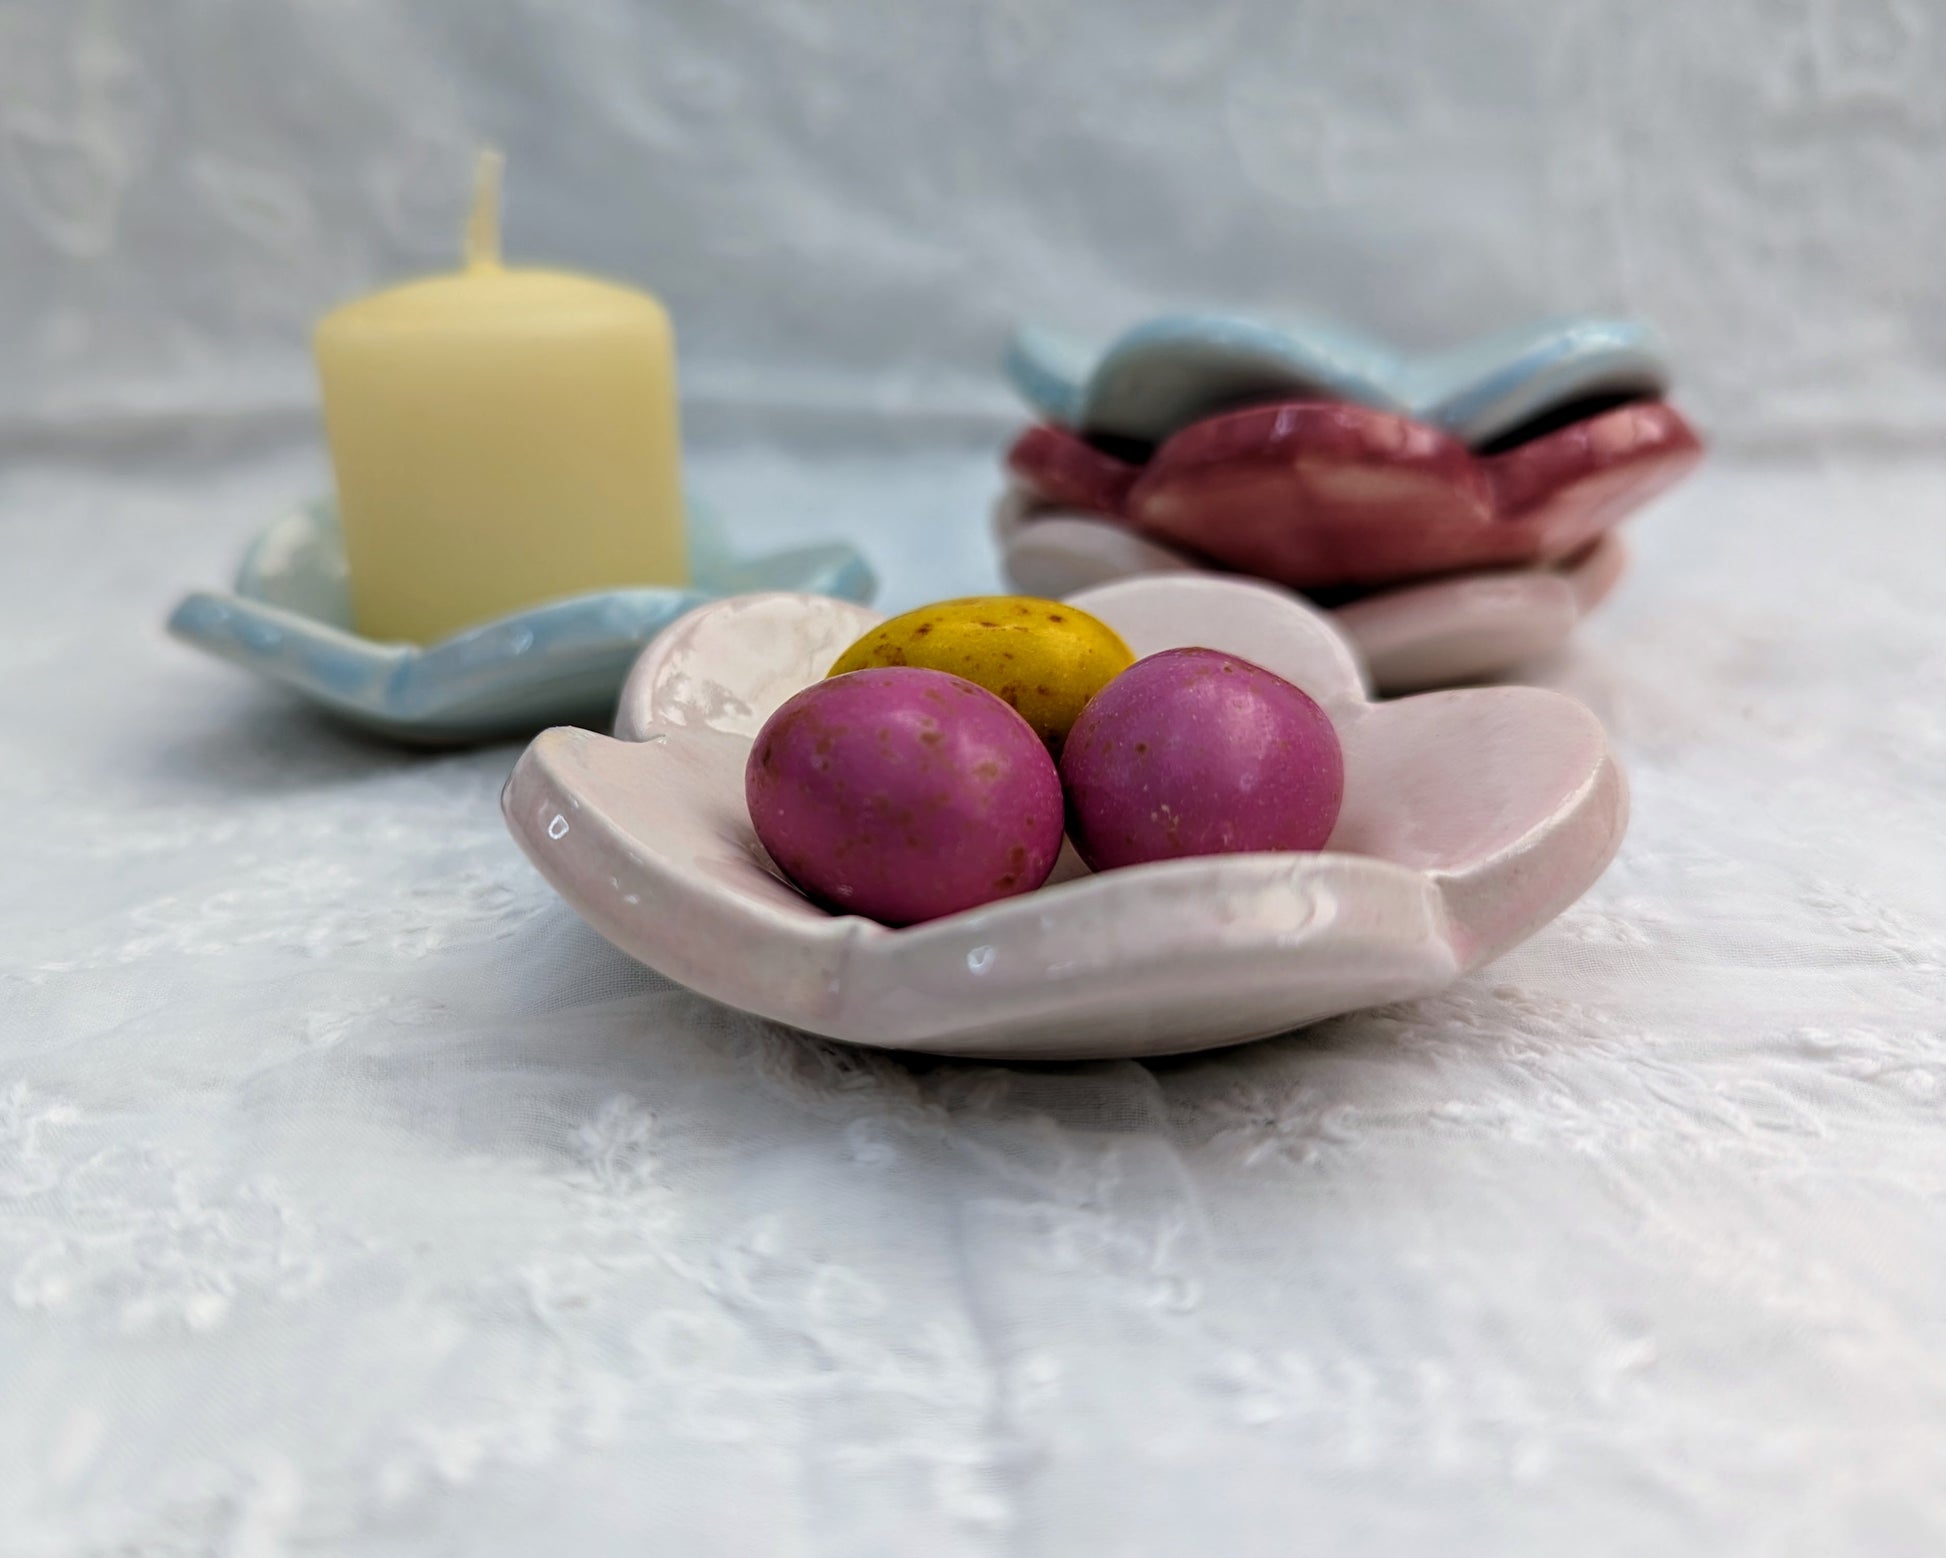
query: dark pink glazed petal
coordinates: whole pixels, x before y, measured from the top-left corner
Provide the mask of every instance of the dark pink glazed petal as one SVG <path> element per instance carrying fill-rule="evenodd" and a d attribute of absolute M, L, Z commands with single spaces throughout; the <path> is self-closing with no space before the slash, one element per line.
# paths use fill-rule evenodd
<path fill-rule="evenodd" d="M 1686 474 L 1701 459 L 1702 445 L 1679 412 L 1653 400 L 1608 410 L 1493 456 L 1481 456 L 1428 424 L 1341 402 L 1285 402 L 1208 418 L 1177 433 L 1138 471 L 1059 428 L 1030 428 L 1008 458 L 1015 476 L 1043 501 L 1121 518 L 1131 527 L 1232 568 L 1301 589 L 1371 587 L 1469 569 L 1557 561 L 1580 549 Z"/>
<path fill-rule="evenodd" d="M 1681 414 L 1664 402 L 1648 401 L 1625 406 L 1568 426 L 1487 461 L 1502 525 L 1531 535 L 1531 547 L 1522 558 L 1551 564 L 1582 549 L 1688 474 L 1703 459 L 1703 444 Z"/>
<path fill-rule="evenodd" d="M 1006 468 L 1035 498 L 1054 506 L 1114 516 L 1122 515 L 1129 491 L 1141 468 L 1101 451 L 1070 430 L 1045 424 L 1030 427 L 1018 437 L 1006 456 Z"/>
<path fill-rule="evenodd" d="M 1194 424 L 1163 444 L 1131 490 L 1126 513 L 1136 528 L 1252 574 L 1302 588 L 1373 584 L 1469 566 L 1477 562 L 1492 525 L 1494 493 L 1480 462 L 1464 445 L 1426 424 L 1345 403 L 1299 402 L 1252 408 Z"/>

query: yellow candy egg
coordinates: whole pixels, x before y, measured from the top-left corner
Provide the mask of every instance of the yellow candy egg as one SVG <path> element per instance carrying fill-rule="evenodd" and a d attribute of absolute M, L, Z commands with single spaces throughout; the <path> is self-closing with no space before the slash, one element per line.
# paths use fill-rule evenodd
<path fill-rule="evenodd" d="M 987 689 L 1015 708 L 1056 753 L 1089 699 L 1134 662 L 1133 654 L 1117 633 L 1098 619 L 1061 602 L 1022 596 L 960 598 L 923 607 L 886 621 L 851 645 L 830 668 L 829 676 L 875 667 L 910 666 L 948 672 Z"/>

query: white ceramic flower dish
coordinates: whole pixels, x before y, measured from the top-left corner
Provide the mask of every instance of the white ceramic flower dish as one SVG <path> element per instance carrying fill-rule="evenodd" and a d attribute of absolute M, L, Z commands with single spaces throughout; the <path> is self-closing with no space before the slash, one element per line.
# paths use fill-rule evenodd
<path fill-rule="evenodd" d="M 1585 892 L 1617 851 L 1627 820 L 1626 783 L 1599 722 L 1577 702 L 1547 690 L 1501 686 L 1371 702 L 1347 641 L 1325 616 L 1270 585 L 1183 572 L 1083 589 L 1073 600 L 1114 627 L 1139 655 L 1196 644 L 1243 656 L 1302 686 L 1329 711 L 1345 747 L 1344 810 L 1325 852 L 1191 858 L 1090 875 L 1068 851 L 1047 887 L 925 924 L 896 930 L 815 907 L 778 873 L 755 838 L 744 803 L 743 765 L 763 720 L 881 617 L 870 609 L 827 598 L 773 592 L 727 599 L 690 612 L 651 643 L 627 680 L 614 737 L 568 728 L 545 731 L 524 752 L 503 794 L 504 815 L 519 845 L 567 902 L 616 947 L 707 997 L 817 1035 L 891 1049 L 1026 1061 L 1162 1055 L 1259 1038 L 1360 1008 L 1433 994 L 1535 933 Z"/>

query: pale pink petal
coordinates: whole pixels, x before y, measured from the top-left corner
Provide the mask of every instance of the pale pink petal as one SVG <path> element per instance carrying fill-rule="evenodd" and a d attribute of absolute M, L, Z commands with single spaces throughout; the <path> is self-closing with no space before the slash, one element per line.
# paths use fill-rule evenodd
<path fill-rule="evenodd" d="M 1544 688 L 1503 687 L 1427 694 L 1367 708 L 1339 726 L 1346 759 L 1345 807 L 1328 847 L 1372 856 L 1430 874 L 1446 901 L 1461 962 L 1472 968 L 1519 942 L 1579 897 L 1615 854 L 1627 825 L 1627 788 L 1598 719 L 1580 703 Z"/>
<path fill-rule="evenodd" d="M 1002 547 L 1003 570 L 1012 587 L 1025 593 L 1061 599 L 1083 589 L 1142 574 L 1194 571 L 1201 566 L 1181 553 L 1137 534 L 1121 524 L 1066 511 L 1043 512 L 1028 520 L 1023 515 L 1031 501 L 1018 491 L 1007 494 L 995 509 L 995 530 Z"/>
<path fill-rule="evenodd" d="M 1115 628 L 1139 658 L 1172 647 L 1197 646 L 1237 655 L 1271 671 L 1304 690 L 1335 717 L 1366 702 L 1360 670 L 1345 641 L 1322 613 L 1275 585 L 1198 573 L 1176 573 L 1138 577 L 1079 591 L 1069 599 Z"/>
<path fill-rule="evenodd" d="M 885 617 L 869 608 L 823 596 L 777 592 L 728 597 L 683 616 L 649 645 L 628 676 L 618 707 L 615 730 L 623 739 L 640 740 L 655 726 L 699 726 L 753 738 L 769 715 L 790 696 L 824 674 L 842 651 Z"/>
<path fill-rule="evenodd" d="M 1433 992 L 1457 973 L 1438 896 L 1424 876 L 1381 861 L 1332 854 L 1208 857 L 1080 879 L 898 932 L 815 908 L 771 872 L 742 808 L 741 770 L 749 742 L 713 730 L 689 729 L 643 745 L 561 728 L 539 736 L 518 763 L 503 803 L 512 832 L 539 869 L 595 929 L 618 947 L 699 993 L 815 1033 L 886 1047 L 974 1056 L 1065 1059 L 1171 1053 L 1263 1036 L 1359 1006 Z"/>

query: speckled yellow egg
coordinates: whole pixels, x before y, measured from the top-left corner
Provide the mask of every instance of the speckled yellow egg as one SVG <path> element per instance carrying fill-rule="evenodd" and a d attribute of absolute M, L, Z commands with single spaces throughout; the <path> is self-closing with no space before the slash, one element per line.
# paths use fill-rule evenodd
<path fill-rule="evenodd" d="M 1056 754 L 1081 711 L 1102 687 L 1133 663 L 1134 656 L 1120 636 L 1099 619 L 1062 602 L 1022 596 L 960 598 L 920 608 L 884 622 L 851 645 L 831 667 L 830 676 L 876 667 L 911 666 L 947 672 L 986 688 L 1018 711 Z"/>

